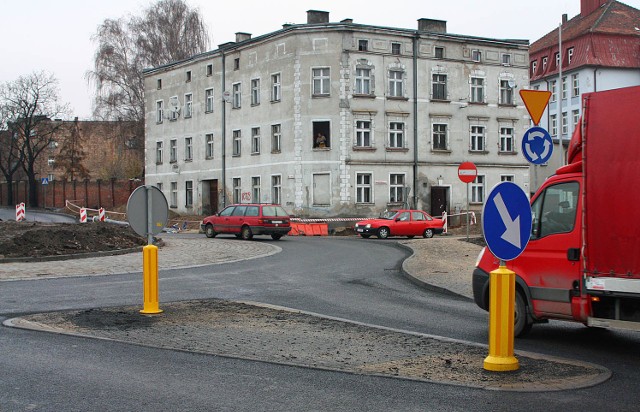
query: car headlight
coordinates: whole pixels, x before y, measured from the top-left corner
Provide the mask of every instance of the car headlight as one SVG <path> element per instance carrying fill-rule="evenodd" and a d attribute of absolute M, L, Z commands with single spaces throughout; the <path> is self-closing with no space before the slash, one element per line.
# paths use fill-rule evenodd
<path fill-rule="evenodd" d="M 368 229 L 371 227 L 371 224 L 368 224 L 364 227 Z"/>

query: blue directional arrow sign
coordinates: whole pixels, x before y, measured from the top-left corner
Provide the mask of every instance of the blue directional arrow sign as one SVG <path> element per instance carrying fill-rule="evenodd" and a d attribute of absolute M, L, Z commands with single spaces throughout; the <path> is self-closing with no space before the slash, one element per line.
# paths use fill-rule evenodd
<path fill-rule="evenodd" d="M 525 157 L 530 163 L 537 164 L 542 164 L 547 162 L 550 158 L 553 152 L 553 143 L 550 134 L 542 127 L 535 126 L 526 131 L 522 140 L 522 151 Z"/>
<path fill-rule="evenodd" d="M 494 187 L 485 202 L 482 213 L 482 222 L 484 237 L 490 251 L 498 258 L 505 261 L 514 259 L 522 253 L 529 241 L 532 224 L 532 216 L 529 201 L 523 190 L 513 182 L 502 182 Z"/>

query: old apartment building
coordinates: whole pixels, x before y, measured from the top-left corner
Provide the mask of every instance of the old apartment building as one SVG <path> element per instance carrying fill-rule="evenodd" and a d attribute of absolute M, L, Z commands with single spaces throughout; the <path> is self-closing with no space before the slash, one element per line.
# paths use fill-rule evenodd
<path fill-rule="evenodd" d="M 492 186 L 504 180 L 514 181 L 528 193 L 529 166 L 519 152 L 519 139 L 531 123 L 517 91 L 528 86 L 528 40 L 502 40 L 447 33 L 445 21 L 420 19 L 416 30 L 356 24 L 350 19 L 330 23 L 328 12 L 308 10 L 306 24 L 286 24 L 279 30 L 254 38 L 249 33 L 236 33 L 236 42 L 221 44 L 216 50 L 145 71 L 146 124 L 145 161 L 146 183 L 160 187 L 174 212 L 208 214 L 232 202 L 272 202 L 281 204 L 291 213 L 307 216 L 369 216 L 406 203 L 436 215 L 466 208 L 467 186 L 458 179 L 458 165 L 466 160 L 476 163 L 479 178 L 469 185 L 469 201 L 478 210 Z"/>

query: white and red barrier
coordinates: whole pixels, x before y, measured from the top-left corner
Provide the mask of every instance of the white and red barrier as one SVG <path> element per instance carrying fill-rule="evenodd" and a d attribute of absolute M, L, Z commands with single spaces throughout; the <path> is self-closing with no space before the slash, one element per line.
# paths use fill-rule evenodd
<path fill-rule="evenodd" d="M 104 222 L 106 218 L 105 213 L 105 212 L 104 208 L 99 208 L 99 212 L 98 219 L 100 222 Z"/>
<path fill-rule="evenodd" d="M 16 221 L 19 222 L 26 219 L 25 203 L 21 203 L 17 205 L 16 206 Z"/>
<path fill-rule="evenodd" d="M 80 208 L 79 212 L 80 216 L 80 223 L 86 223 L 87 221 L 87 212 L 86 208 Z"/>

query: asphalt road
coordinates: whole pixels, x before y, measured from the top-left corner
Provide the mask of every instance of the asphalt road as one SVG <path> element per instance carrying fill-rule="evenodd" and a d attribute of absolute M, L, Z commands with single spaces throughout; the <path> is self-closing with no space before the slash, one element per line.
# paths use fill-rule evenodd
<path fill-rule="evenodd" d="M 604 410 L 637 410 L 640 385 L 640 361 L 637 355 L 639 334 L 588 330 L 584 326 L 552 321 L 550 325 L 536 325 L 529 338 L 516 340 L 516 348 L 593 362 L 607 367 L 615 373 L 611 380 L 594 388 L 572 391 L 535 393 L 506 393 L 377 377 L 364 376 L 140 347 L 113 342 L 4 328 L 0 328 L 0 410 L 253 410 L 363 410 L 372 411 L 407 410 L 581 410 L 586 407 Z M 354 238 L 299 238 L 280 240 L 281 253 L 255 260 L 189 269 L 160 271 L 161 301 L 213 297 L 275 304 L 373 324 L 485 343 L 487 339 L 487 315 L 468 300 L 420 289 L 399 275 L 400 264 L 408 253 L 390 241 L 364 242 Z M 4 282 L 0 283 L 0 320 L 23 313 L 141 303 L 141 274 Z"/>

